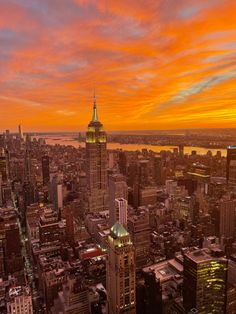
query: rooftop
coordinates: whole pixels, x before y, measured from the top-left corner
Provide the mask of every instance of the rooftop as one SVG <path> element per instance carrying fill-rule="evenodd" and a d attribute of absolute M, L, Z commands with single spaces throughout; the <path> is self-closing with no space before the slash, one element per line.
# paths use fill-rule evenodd
<path fill-rule="evenodd" d="M 212 255 L 210 250 L 206 249 L 199 249 L 197 250 L 189 251 L 185 253 L 185 256 L 192 260 L 196 263 L 200 263 L 208 261 L 217 260 L 224 261 L 225 259 L 221 257 L 216 257 Z"/>
<path fill-rule="evenodd" d="M 30 295 L 30 291 L 29 287 L 21 286 L 15 286 L 17 287 L 13 287 L 9 289 L 9 297 L 12 298 L 25 294 L 23 295 Z"/>
<path fill-rule="evenodd" d="M 182 281 L 183 265 L 176 259 L 170 259 L 172 260 L 167 260 L 144 268 L 143 270 L 146 271 L 151 270 L 155 272 L 156 278 L 160 280 L 161 284 L 162 283 L 172 280 L 177 280 L 177 281 L 181 279 Z"/>
<path fill-rule="evenodd" d="M 112 232 L 115 236 L 120 237 L 128 236 L 130 234 L 127 231 L 120 223 L 116 222 L 111 229 L 111 234 Z"/>

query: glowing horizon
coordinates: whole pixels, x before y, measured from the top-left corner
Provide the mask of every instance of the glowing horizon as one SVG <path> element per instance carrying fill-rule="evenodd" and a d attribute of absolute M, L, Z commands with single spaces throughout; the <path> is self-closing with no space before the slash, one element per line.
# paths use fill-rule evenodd
<path fill-rule="evenodd" d="M 127 0 L 123 1 L 107 0 L 67 0 L 61 1 L 2 0 L 0 7 L 0 130 L 10 129 L 15 131 L 21 122 L 25 131 L 43 132 L 70 131 L 85 130 L 92 117 L 93 91 L 95 86 L 99 118 L 106 130 L 148 130 L 208 128 L 236 128 L 236 39 L 236 2 L 232 0 L 225 1 L 215 0 L 171 0 L 141 1 Z"/>

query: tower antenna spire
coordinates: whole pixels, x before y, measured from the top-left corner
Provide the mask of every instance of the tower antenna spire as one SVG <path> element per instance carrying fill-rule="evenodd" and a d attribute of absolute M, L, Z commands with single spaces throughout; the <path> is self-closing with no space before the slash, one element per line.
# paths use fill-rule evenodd
<path fill-rule="evenodd" d="M 97 111 L 96 101 L 96 97 L 95 88 L 94 89 L 94 97 L 93 110 L 93 114 L 92 121 L 95 122 L 99 121 Z"/>
<path fill-rule="evenodd" d="M 96 90 L 94 86 L 94 105 L 96 105 Z"/>

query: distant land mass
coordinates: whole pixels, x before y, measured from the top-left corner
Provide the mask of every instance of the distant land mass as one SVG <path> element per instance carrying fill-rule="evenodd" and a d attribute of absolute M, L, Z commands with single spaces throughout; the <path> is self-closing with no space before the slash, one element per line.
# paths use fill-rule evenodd
<path fill-rule="evenodd" d="M 159 135 L 157 134 L 166 135 L 183 135 L 181 136 L 188 135 L 197 134 L 205 136 L 214 136 L 218 137 L 227 136 L 235 136 L 236 138 L 236 128 L 195 128 L 193 129 L 181 129 L 151 130 L 130 130 L 116 131 L 110 130 L 112 131 L 107 131 L 108 134 L 127 134 L 134 135 L 138 134 L 143 135 Z M 79 130 L 77 131 L 71 132 L 65 131 L 43 132 L 33 132 L 35 131 L 25 132 L 26 133 L 32 135 L 41 135 L 39 136 L 46 135 L 76 135 L 79 133 L 84 134 L 87 132 L 84 130 Z"/>

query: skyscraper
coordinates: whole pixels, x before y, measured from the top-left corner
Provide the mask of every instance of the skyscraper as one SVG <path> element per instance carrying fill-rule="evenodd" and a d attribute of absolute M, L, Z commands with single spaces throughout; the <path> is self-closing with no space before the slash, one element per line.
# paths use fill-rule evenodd
<path fill-rule="evenodd" d="M 139 283 L 137 287 L 137 293 L 136 297 L 137 301 L 137 306 L 136 308 L 137 314 L 162 314 L 162 291 L 160 281 L 161 280 L 156 278 L 156 275 L 154 270 L 148 269 L 150 270 L 144 270 L 143 273 L 144 281 Z"/>
<path fill-rule="evenodd" d="M 127 205 L 128 193 L 128 189 L 125 177 L 123 175 L 119 174 L 114 174 L 109 176 L 109 211 L 110 223 L 110 227 L 112 227 L 116 222 L 117 221 L 126 226 L 127 220 L 127 218 L 126 218 L 125 223 L 120 221 L 120 216 L 121 212 L 120 210 L 123 209 L 122 211 L 125 215 L 127 217 Z"/>
<path fill-rule="evenodd" d="M 22 255 L 21 244 L 20 233 L 19 226 L 17 222 L 17 214 L 13 208 L 0 208 L 0 226 L 3 248 L 4 246 L 4 267 L 5 275 L 12 275 L 22 279 L 24 275 L 24 267 Z"/>
<path fill-rule="evenodd" d="M 50 198 L 52 205 L 53 203 L 54 210 L 58 211 L 57 212 L 63 208 L 63 188 L 62 179 L 59 174 L 54 174 L 56 175 L 52 176 L 50 184 Z"/>
<path fill-rule="evenodd" d="M 179 146 L 179 156 L 183 157 L 184 155 L 184 146 L 185 145 L 181 144 Z"/>
<path fill-rule="evenodd" d="M 236 200 L 222 200 L 220 203 L 220 208 L 219 206 L 220 212 L 220 236 L 229 237 L 235 238 L 236 216 Z"/>
<path fill-rule="evenodd" d="M 21 124 L 19 124 L 18 128 L 19 138 L 22 139 L 23 139 L 23 133 Z"/>
<path fill-rule="evenodd" d="M 214 313 L 225 313 L 226 307 L 226 293 L 227 277 L 228 261 L 222 257 L 216 257 L 204 249 L 200 249 L 187 252 L 184 256 L 184 271 L 183 294 L 183 303 L 187 314 L 191 309 L 196 308 L 199 314 Z"/>
<path fill-rule="evenodd" d="M 25 152 L 24 167 L 24 178 L 26 182 L 31 182 L 32 166 L 31 155 L 31 151 L 28 149 L 27 148 Z"/>
<path fill-rule="evenodd" d="M 66 236 L 69 243 L 73 244 L 75 240 L 74 231 L 74 217 L 73 212 L 72 205 L 68 205 L 65 209 L 66 227 Z"/>
<path fill-rule="evenodd" d="M 125 177 L 127 174 L 127 160 L 125 152 L 121 151 L 120 150 L 118 164 L 119 165 L 119 169 L 120 173 L 124 175 Z"/>
<path fill-rule="evenodd" d="M 9 174 L 8 161 L 6 153 L 4 149 L 1 149 L 0 152 L 0 173 L 2 177 L 2 181 L 5 182 L 8 180 Z"/>
<path fill-rule="evenodd" d="M 136 295 L 135 272 L 134 249 L 133 245 L 131 241 L 129 233 L 125 229 L 121 224 L 117 223 L 110 229 L 112 230 L 108 239 L 108 250 L 107 273 L 107 285 L 109 313 L 112 314 L 117 314 L 121 313 L 134 314 L 136 313 Z"/>
<path fill-rule="evenodd" d="M 155 182 L 157 185 L 161 185 L 162 183 L 162 160 L 160 155 L 155 155 L 153 159 L 154 159 L 153 162 L 153 175 Z"/>
<path fill-rule="evenodd" d="M 118 222 L 124 226 L 126 229 L 127 225 L 127 212 L 128 204 L 126 199 L 122 198 L 116 198 L 115 201 L 115 209 L 112 213 L 110 210 L 110 214 L 112 214 L 111 218 L 110 216 L 110 221 L 112 224 L 113 225 L 117 222 Z"/>
<path fill-rule="evenodd" d="M 139 207 L 139 209 L 137 209 L 133 215 L 129 215 L 127 224 L 128 226 L 128 230 L 135 248 L 135 256 L 136 270 L 140 270 L 148 263 L 150 250 L 151 240 L 150 236 L 151 234 L 151 230 L 149 220 L 149 212 L 148 208 L 144 207 Z"/>
<path fill-rule="evenodd" d="M 50 179 L 49 161 L 49 156 L 46 155 L 42 157 L 42 172 L 43 180 L 43 184 L 46 185 L 49 183 Z"/>
<path fill-rule="evenodd" d="M 43 244 L 56 242 L 60 242 L 62 240 L 64 232 L 64 226 L 60 224 L 59 217 L 58 219 L 58 214 L 50 208 L 45 208 L 44 212 L 43 213 L 40 218 L 39 225 L 39 235 L 40 243 Z"/>
<path fill-rule="evenodd" d="M 226 175 L 227 183 L 232 186 L 232 185 L 235 186 L 236 184 L 236 146 L 230 146 L 228 147 L 227 148 L 227 158 L 226 171 Z"/>
<path fill-rule="evenodd" d="M 89 123 L 88 128 L 86 135 L 86 160 L 87 164 L 86 167 L 87 175 L 88 201 L 88 210 L 91 212 L 103 210 L 107 207 L 107 159 L 106 138 L 106 134 L 100 121 L 99 121 L 97 113 L 96 100 L 95 95 L 94 97 L 93 114 L 91 122 Z"/>

